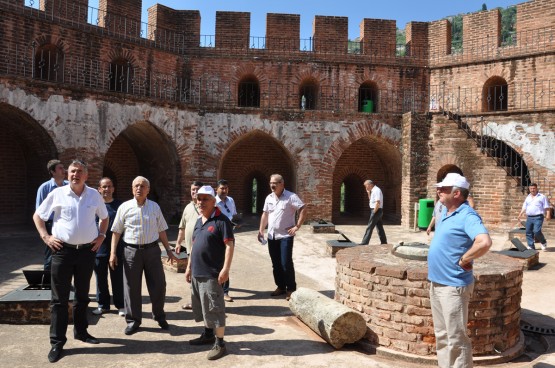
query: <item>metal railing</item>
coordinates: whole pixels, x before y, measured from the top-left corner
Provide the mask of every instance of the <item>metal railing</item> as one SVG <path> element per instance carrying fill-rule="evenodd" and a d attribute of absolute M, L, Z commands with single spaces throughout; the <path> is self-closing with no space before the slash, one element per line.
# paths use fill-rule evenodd
<path fill-rule="evenodd" d="M 554 188 L 549 179 L 544 176 L 538 171 L 528 167 L 523 157 L 500 137 L 496 129 L 491 126 L 482 116 L 462 116 L 445 110 L 444 114 L 448 116 L 451 120 L 455 121 L 459 128 L 466 132 L 468 137 L 475 141 L 477 146 L 482 153 L 490 157 L 501 167 L 506 171 L 508 176 L 515 180 L 523 193 L 525 193 L 529 185 L 536 182 L 540 187 L 542 192 L 551 200 L 554 194 Z"/>
<path fill-rule="evenodd" d="M 528 81 L 513 82 L 508 84 L 483 86 L 481 87 L 463 87 L 450 85 L 445 83 L 438 85 L 429 85 L 429 99 L 430 103 L 429 110 L 434 111 L 450 111 L 459 114 L 486 112 L 496 112 L 520 110 L 534 110 L 550 108 L 555 108 L 555 83 L 551 80 L 539 80 L 535 79 Z"/>

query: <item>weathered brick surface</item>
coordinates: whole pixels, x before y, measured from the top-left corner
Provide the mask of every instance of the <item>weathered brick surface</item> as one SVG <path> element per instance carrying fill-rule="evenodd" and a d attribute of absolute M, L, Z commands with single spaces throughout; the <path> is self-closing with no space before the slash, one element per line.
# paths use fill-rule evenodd
<path fill-rule="evenodd" d="M 336 287 L 336 300 L 362 313 L 371 332 L 366 337 L 371 343 L 397 350 L 420 355 L 435 354 L 435 341 L 429 295 L 429 283 L 425 281 L 412 281 L 406 277 L 417 269 L 427 274 L 426 263 L 398 258 L 390 254 L 390 247 L 356 247 L 338 252 L 337 263 L 338 279 L 342 280 Z M 495 354 L 494 347 L 507 349 L 518 343 L 520 316 L 520 292 L 522 281 L 522 270 L 519 263 L 505 256 L 488 253 L 475 263 L 475 291 L 469 305 L 469 319 L 468 328 L 473 344 L 473 355 Z M 350 267 L 362 257 L 373 266 L 364 271 L 359 266 L 355 272 Z M 361 297 L 361 290 L 364 286 L 371 291 L 365 297 Z"/>
<path fill-rule="evenodd" d="M 500 137 L 524 157 L 527 165 L 549 181 L 555 180 L 553 154 L 548 149 L 555 126 L 552 89 L 544 78 L 554 74 L 553 45 L 546 37 L 519 38 L 519 47 L 494 47 L 479 55 L 465 49 L 463 54 L 451 55 L 451 27 L 447 20 L 429 23 L 411 22 L 407 28 L 407 57 L 396 57 L 395 21 L 365 18 L 361 24 L 362 54 L 344 54 L 348 20 L 343 17 L 316 17 L 314 31 L 330 40 L 328 49 L 309 53 L 271 43 L 273 38 L 299 39 L 299 15 L 267 14 L 267 50 L 249 49 L 250 13 L 217 12 L 215 47 L 199 48 L 200 14 L 193 10 L 175 10 L 158 4 L 149 9 L 150 30 L 165 30 L 140 37 L 132 25 L 140 19 L 140 0 L 101 0 L 99 8 L 110 17 L 99 19 L 99 24 L 87 24 L 80 10 L 70 16 L 48 1 L 40 3 L 55 17 L 34 17 L 20 10 L 22 2 L 2 0 L 0 45 L 5 57 L 0 65 L 0 110 L 3 116 L 9 106 L 19 111 L 9 125 L 23 127 L 18 131 L 9 128 L 6 146 L 26 146 L 33 155 L 13 157 L 29 170 L 25 189 L 2 201 L 13 207 L 16 198 L 25 203 L 10 216 L 1 215 L 0 224 L 31 218 L 35 187 L 47 178 L 41 168 L 55 155 L 66 161 L 78 155 L 92 164 L 89 183 L 94 185 L 102 175 L 114 175 L 118 183 L 118 195 L 125 196 L 131 178 L 142 173 L 154 182 L 152 195 L 169 217 L 177 217 L 189 199 L 186 187 L 196 178 L 214 184 L 221 176 L 232 181 L 231 190 L 242 212 L 260 211 L 271 171 L 282 171 L 289 189 L 295 190 L 309 206 L 309 219 L 322 218 L 337 223 L 367 220 L 368 214 L 367 198 L 362 186 L 363 179 L 374 179 L 384 192 L 385 220 L 411 227 L 416 200 L 435 195 L 431 186 L 439 169 L 447 165 L 459 165 L 471 180 L 477 208 L 490 228 L 502 228 L 515 219 L 523 196 L 504 172 L 476 150 L 452 122 L 434 116 L 431 121 L 425 117 L 430 93 L 439 109 L 480 112 L 483 87 L 491 80 L 508 82 L 508 112 L 484 114 L 489 123 L 497 126 Z M 545 0 L 534 0 L 518 6 L 517 28 L 532 34 L 553 19 L 554 2 Z M 47 82 L 32 78 L 21 70 L 33 70 L 34 50 L 53 50 L 67 61 L 58 77 Z M 483 34 L 498 35 L 498 10 L 465 15 L 465 36 L 469 43 Z M 322 97 L 316 110 L 301 111 L 299 90 L 307 80 L 321 88 L 333 86 L 346 94 Z M 246 79 L 260 83 L 260 108 L 238 108 L 228 101 L 238 101 L 238 83 Z M 202 79 L 204 88 L 195 105 L 179 102 L 177 81 Z M 376 114 L 359 114 L 359 88 L 364 85 L 377 89 Z M 116 65 L 127 67 L 130 78 L 127 94 L 110 90 L 115 78 L 108 71 Z M 414 109 L 418 114 L 389 113 L 391 106 L 397 104 Z M 340 212 L 341 184 L 347 188 L 345 213 Z M 252 204 L 252 180 L 260 184 L 257 204 Z M 408 272 L 407 277 L 423 278 L 417 270 Z M 178 34 L 186 47 L 174 48 Z M 87 8 L 82 0 L 66 4 Z M 36 134 L 48 143 L 34 139 Z M 9 177 L 1 182 L 9 186 Z"/>

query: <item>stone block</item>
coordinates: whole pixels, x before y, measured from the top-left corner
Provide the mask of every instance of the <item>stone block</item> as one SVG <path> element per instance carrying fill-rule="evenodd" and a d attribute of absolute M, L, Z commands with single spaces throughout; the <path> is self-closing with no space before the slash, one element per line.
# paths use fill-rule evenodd
<path fill-rule="evenodd" d="M 323 221 L 313 222 L 309 225 L 312 227 L 312 232 L 315 233 L 336 233 L 335 226 L 333 223 Z"/>
<path fill-rule="evenodd" d="M 349 241 L 343 240 L 330 240 L 326 241 L 327 245 L 326 249 L 326 253 L 332 257 L 335 257 L 336 253 L 340 250 L 354 247 L 358 245 L 358 244 Z"/>
<path fill-rule="evenodd" d="M 172 272 L 181 273 L 185 273 L 187 267 L 188 261 L 188 257 L 185 251 L 179 254 L 175 253 L 172 249 L 173 255 L 177 258 L 177 262 L 168 263 L 168 257 L 167 252 L 163 249 L 161 256 L 163 264 L 164 269 Z"/>

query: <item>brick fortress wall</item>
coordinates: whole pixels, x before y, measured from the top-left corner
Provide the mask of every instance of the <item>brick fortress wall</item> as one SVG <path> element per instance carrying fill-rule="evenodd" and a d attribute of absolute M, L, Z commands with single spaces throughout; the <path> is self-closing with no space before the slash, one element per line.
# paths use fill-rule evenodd
<path fill-rule="evenodd" d="M 477 55 L 469 51 L 461 55 L 451 55 L 451 27 L 447 20 L 428 23 L 412 22 L 407 27 L 407 59 L 395 58 L 395 21 L 365 18 L 361 23 L 361 55 L 344 54 L 342 45 L 347 38 L 347 19 L 342 17 L 315 17 L 313 34 L 331 41 L 317 45 L 318 51 L 310 54 L 298 52 L 299 22 L 299 15 L 267 14 L 267 53 L 249 48 L 250 13 L 218 12 L 214 48 L 199 48 L 200 16 L 199 11 L 175 10 L 156 4 L 149 9 L 149 34 L 138 42 L 128 30 L 123 39 L 120 29 L 110 29 L 112 23 L 80 28 L 61 20 L 29 16 L 8 6 L 2 15 L 3 49 L 10 55 L 15 46 L 28 52 L 33 41 L 38 45 L 56 44 L 73 63 L 64 76 L 80 75 L 80 66 L 92 60 L 108 65 L 115 59 L 126 60 L 133 70 L 134 81 L 128 94 L 86 87 L 91 80 L 106 84 L 109 76 L 86 69 L 78 83 L 60 84 L 11 77 L 10 72 L 2 72 L 2 100 L 28 113 L 53 140 L 55 154 L 66 160 L 75 155 L 81 156 L 93 164 L 91 184 L 106 173 L 116 174 L 119 188 L 126 188 L 129 179 L 138 174 L 150 176 L 159 187 L 155 193 L 169 216 L 179 213 L 188 200 L 188 187 L 192 179 L 200 179 L 212 184 L 223 175 L 232 182 L 231 189 L 239 207 L 247 211 L 251 208 L 249 186 L 251 177 L 266 183 L 268 172 L 281 171 L 288 178 L 289 188 L 296 190 L 309 205 L 309 218 L 341 219 L 338 199 L 342 182 L 350 187 L 349 207 L 361 218 L 367 217 L 366 200 L 361 181 L 371 177 L 381 186 L 388 204 L 385 210 L 388 219 L 410 225 L 413 203 L 422 194 L 428 192 L 440 164 L 432 154 L 429 167 L 423 168 L 423 160 L 407 164 L 408 152 L 426 156 L 429 148 L 444 147 L 443 162 L 469 168 L 483 159 L 448 122 L 416 120 L 404 123 L 400 111 L 390 112 L 392 104 L 406 96 L 392 93 L 409 90 L 416 98 L 409 104 L 423 113 L 428 107 L 427 92 L 446 102 L 445 89 L 450 90 L 449 102 L 439 108 L 451 109 L 456 99 L 461 107 L 461 99 L 454 91 L 480 90 L 489 77 L 501 76 L 510 83 L 553 74 L 552 51 L 527 54 L 521 49 L 503 50 L 502 57 Z M 192 104 L 173 99 L 169 75 L 203 81 L 205 88 L 222 93 L 209 106 L 192 88 Z M 337 86 L 350 92 L 341 98 L 321 98 L 318 110 L 300 111 L 299 89 L 306 80 L 316 81 L 320 87 Z M 464 16 L 465 48 L 480 36 L 467 30 L 474 27 L 488 33 L 488 39 L 499 39 L 498 10 Z M 478 205 L 489 209 L 487 222 L 494 224 L 512 220 L 507 208 L 478 194 L 493 180 L 477 172 L 470 173 L 477 191 Z M 529 14 L 545 22 L 553 19 L 553 2 L 535 1 L 518 6 L 520 29 L 533 30 Z M 238 101 L 238 83 L 246 76 L 260 82 L 260 107 L 238 108 L 218 101 Z M 140 1 L 113 2 L 101 1 L 101 9 L 113 22 L 128 14 L 130 24 L 139 20 Z M 358 113 L 358 87 L 367 82 L 375 83 L 380 94 L 376 102 L 376 113 L 371 115 Z M 541 124 L 540 132 L 553 132 L 552 111 L 548 110 L 538 114 L 520 113 L 523 131 L 531 131 L 532 124 Z M 530 144 L 517 147 L 529 162 L 550 177 L 553 171 L 546 153 L 537 158 L 533 138 Z M 498 170 L 494 170 L 496 186 L 509 187 L 508 179 Z M 37 100 L 33 109 L 25 102 L 24 95 Z M 511 119 L 494 114 L 492 120 L 506 121 L 508 127 Z M 45 163 L 51 154 L 43 154 L 39 160 Z M 445 86 L 441 96 L 433 87 Z M 522 108 L 522 104 L 511 103 L 508 108 Z M 426 126 L 432 126 L 430 136 L 426 137 Z M 268 150 L 264 158 L 257 152 Z M 465 103 L 476 98 L 470 94 Z M 125 145 L 127 154 L 119 153 Z"/>

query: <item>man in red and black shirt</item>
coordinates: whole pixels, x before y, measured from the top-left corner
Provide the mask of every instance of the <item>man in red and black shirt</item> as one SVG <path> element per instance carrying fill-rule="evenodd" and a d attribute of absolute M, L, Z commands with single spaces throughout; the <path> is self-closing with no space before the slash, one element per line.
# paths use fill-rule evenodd
<path fill-rule="evenodd" d="M 191 258 L 185 274 L 187 282 L 192 284 L 191 298 L 194 318 L 198 322 L 204 321 L 205 330 L 200 337 L 190 341 L 191 345 L 214 344 L 207 357 L 210 360 L 218 359 L 226 354 L 226 348 L 224 343 L 225 321 L 225 308 L 224 293 L 222 285 L 229 277 L 229 272 L 233 256 L 234 246 L 233 227 L 230 220 L 216 207 L 216 200 L 213 188 L 209 186 L 203 186 L 198 190 L 197 195 L 198 210 L 201 215 L 195 224 L 191 254 Z"/>

